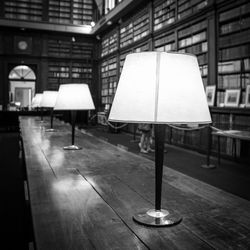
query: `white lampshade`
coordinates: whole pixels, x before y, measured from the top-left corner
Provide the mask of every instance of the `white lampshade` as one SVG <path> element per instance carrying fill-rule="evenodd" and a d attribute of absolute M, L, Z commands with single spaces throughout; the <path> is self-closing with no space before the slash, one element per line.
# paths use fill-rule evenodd
<path fill-rule="evenodd" d="M 56 103 L 54 109 L 57 110 L 88 110 L 95 109 L 94 105 L 89 88 L 87 84 L 62 84 L 59 89 L 57 98 Z"/>
<path fill-rule="evenodd" d="M 43 95 L 42 93 L 37 93 L 33 99 L 32 100 L 32 104 L 31 105 L 33 108 L 40 107 L 41 100 Z"/>
<path fill-rule="evenodd" d="M 109 121 L 138 123 L 143 122 L 155 124 L 181 124 L 198 123 L 203 124 L 211 122 L 211 118 L 201 76 L 197 59 L 194 55 L 179 53 L 155 52 L 142 52 L 128 55 L 125 61 L 109 116 Z"/>
<path fill-rule="evenodd" d="M 44 91 L 43 94 L 40 105 L 42 107 L 50 108 L 54 108 L 57 98 L 58 91 L 51 91 L 47 90 L 49 91 Z"/>

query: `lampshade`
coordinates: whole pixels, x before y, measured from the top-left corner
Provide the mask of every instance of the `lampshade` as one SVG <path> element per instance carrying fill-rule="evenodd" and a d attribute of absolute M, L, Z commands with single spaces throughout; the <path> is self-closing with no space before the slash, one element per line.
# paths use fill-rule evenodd
<path fill-rule="evenodd" d="M 54 108 L 56 102 L 58 91 L 44 91 L 43 94 L 40 105 L 42 107 L 50 108 Z"/>
<path fill-rule="evenodd" d="M 42 93 L 37 93 L 33 99 L 32 100 L 32 104 L 31 105 L 33 108 L 40 107 L 41 100 L 43 95 Z"/>
<path fill-rule="evenodd" d="M 75 84 L 71 83 L 73 84 L 64 84 L 60 85 L 56 102 L 54 109 L 57 110 L 90 110 L 95 108 L 94 105 L 89 89 L 88 85 L 86 84 Z"/>
<path fill-rule="evenodd" d="M 198 123 L 202 124 L 211 122 L 211 119 L 197 59 L 194 55 L 181 53 L 157 52 L 141 52 L 127 55 L 119 81 L 118 86 L 111 109 L 109 117 L 109 121 L 138 123 L 142 122 L 156 124 L 181 124 Z"/>

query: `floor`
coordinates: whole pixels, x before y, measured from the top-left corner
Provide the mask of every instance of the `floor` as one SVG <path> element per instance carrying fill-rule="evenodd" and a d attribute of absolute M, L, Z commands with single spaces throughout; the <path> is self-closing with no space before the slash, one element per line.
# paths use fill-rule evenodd
<path fill-rule="evenodd" d="M 227 160 L 221 160 L 221 163 L 218 167 L 217 158 L 210 157 L 210 164 L 215 166 L 215 168 L 207 169 L 201 166 L 206 164 L 207 159 L 205 155 L 189 150 L 188 150 L 171 145 L 166 145 L 166 152 L 164 158 L 164 164 L 169 167 L 180 172 L 204 182 L 245 199 L 250 201 L 250 194 L 249 190 L 250 182 L 250 166 Z M 123 149 L 145 157 L 154 161 L 154 153 L 150 153 L 146 154 L 140 153 L 139 147 L 138 145 L 140 137 L 139 135 L 133 135 L 125 132 L 115 133 L 110 132 L 105 126 L 89 126 L 80 130 L 91 134 Z"/>

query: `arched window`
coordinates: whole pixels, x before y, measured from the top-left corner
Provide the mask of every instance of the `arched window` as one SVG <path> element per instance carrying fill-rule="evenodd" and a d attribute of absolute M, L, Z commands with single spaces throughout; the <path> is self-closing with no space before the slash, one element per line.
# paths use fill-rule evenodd
<path fill-rule="evenodd" d="M 14 110 L 19 107 L 24 108 L 29 110 L 31 107 L 31 101 L 35 93 L 35 86 L 36 76 L 33 70 L 29 67 L 25 65 L 21 65 L 14 67 L 9 74 L 9 83 L 10 81 L 9 95 L 10 109 L 14 109 Z"/>

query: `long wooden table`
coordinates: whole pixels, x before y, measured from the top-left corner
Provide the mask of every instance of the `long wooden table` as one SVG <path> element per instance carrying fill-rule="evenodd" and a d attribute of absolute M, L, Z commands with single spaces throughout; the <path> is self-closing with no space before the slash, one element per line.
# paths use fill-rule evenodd
<path fill-rule="evenodd" d="M 86 133 L 76 132 L 76 144 L 81 145 L 83 150 L 75 151 L 64 151 L 61 147 L 70 144 L 71 133 L 70 126 L 59 121 L 55 121 L 56 132 L 51 133 L 45 132 L 45 128 L 49 126 L 49 122 L 42 124 L 39 118 L 33 117 L 22 117 L 20 120 L 26 158 L 26 163 L 29 195 L 33 222 L 36 249 L 52 250 L 75 249 L 98 249 L 102 250 L 119 249 L 129 250 L 140 249 L 250 249 L 250 202 L 237 197 L 175 171 L 165 166 L 163 179 L 162 202 L 162 207 L 179 213 L 183 218 L 181 223 L 173 227 L 153 228 L 142 226 L 133 221 L 132 216 L 143 208 L 154 208 L 154 162 L 123 150 Z"/>

